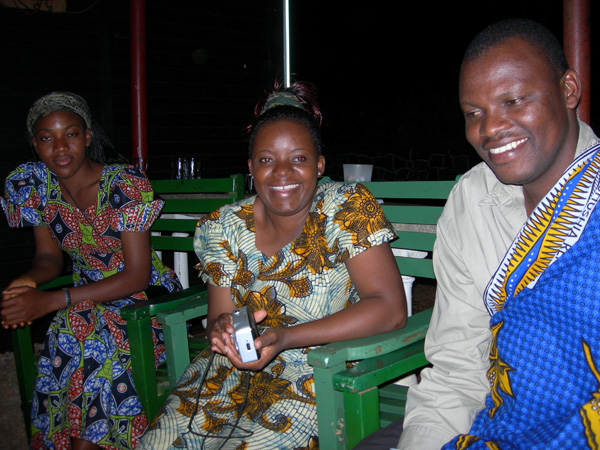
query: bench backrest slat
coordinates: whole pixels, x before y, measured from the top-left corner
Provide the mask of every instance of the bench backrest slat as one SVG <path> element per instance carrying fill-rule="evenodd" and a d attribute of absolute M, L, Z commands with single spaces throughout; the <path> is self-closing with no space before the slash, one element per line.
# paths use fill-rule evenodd
<path fill-rule="evenodd" d="M 367 182 L 363 183 L 380 202 L 385 215 L 395 228 L 398 238 L 390 243 L 392 249 L 400 249 L 407 250 L 400 254 L 396 253 L 396 261 L 402 275 L 434 279 L 434 274 L 431 256 L 435 240 L 435 229 L 447 198 L 457 180 L 446 181 L 393 181 Z M 416 252 L 427 252 L 425 257 L 422 253 L 413 254 Z"/>
<path fill-rule="evenodd" d="M 202 215 L 209 213 L 224 205 L 236 202 L 244 198 L 244 178 L 240 173 L 226 178 L 195 179 L 177 180 L 150 180 L 156 197 L 165 200 L 165 204 L 161 212 L 161 216 L 156 220 L 151 228 L 152 234 L 151 241 L 154 249 L 160 251 L 175 251 L 180 252 L 193 251 L 193 235 L 198 221 Z M 188 233 L 188 236 L 172 236 L 171 233 Z M 162 235 L 156 235 L 158 231 Z"/>

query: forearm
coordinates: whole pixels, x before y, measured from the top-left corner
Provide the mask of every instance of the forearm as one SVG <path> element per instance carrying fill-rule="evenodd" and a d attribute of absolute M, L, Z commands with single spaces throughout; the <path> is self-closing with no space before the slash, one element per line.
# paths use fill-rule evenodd
<path fill-rule="evenodd" d="M 136 273 L 131 273 L 125 269 L 124 270 L 108 277 L 93 283 L 70 288 L 70 295 L 72 304 L 87 300 L 91 300 L 95 303 L 101 303 L 113 301 L 125 298 L 131 295 L 142 291 L 148 287 L 149 277 L 141 276 Z"/>
<path fill-rule="evenodd" d="M 401 310 L 394 304 L 380 297 L 372 297 L 363 299 L 352 305 L 327 317 L 283 329 L 285 348 L 299 348 L 320 345 L 340 341 L 360 338 L 390 331 L 400 328 L 405 324 L 405 317 Z"/>

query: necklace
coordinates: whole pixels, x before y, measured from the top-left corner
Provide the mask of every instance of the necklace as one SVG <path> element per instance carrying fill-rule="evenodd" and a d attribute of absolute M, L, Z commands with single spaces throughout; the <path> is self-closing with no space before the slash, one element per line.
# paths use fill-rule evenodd
<path fill-rule="evenodd" d="M 59 187 L 60 187 L 67 193 L 71 200 L 74 204 L 81 212 L 84 217 L 87 224 L 93 226 L 94 221 L 89 218 L 86 212 L 86 210 L 80 207 L 72 194 L 69 190 L 64 184 L 60 183 L 59 182 Z"/>

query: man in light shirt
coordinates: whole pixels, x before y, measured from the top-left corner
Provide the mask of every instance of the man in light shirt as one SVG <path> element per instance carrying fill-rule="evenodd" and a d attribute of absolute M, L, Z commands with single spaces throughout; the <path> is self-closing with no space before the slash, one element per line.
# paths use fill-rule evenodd
<path fill-rule="evenodd" d="M 600 197 L 595 170 L 598 140 L 591 128 L 576 118 L 582 85 L 576 72 L 570 69 L 558 41 L 546 28 L 534 22 L 516 19 L 493 24 L 478 35 L 467 48 L 461 69 L 459 89 L 460 106 L 464 114 L 467 139 L 484 161 L 463 175 L 451 193 L 438 225 L 433 260 L 438 285 L 435 306 L 425 344 L 426 357 L 433 366 L 422 371 L 420 384 L 410 387 L 402 433 L 397 446 L 400 450 L 557 448 L 600 448 L 600 298 L 595 298 L 596 270 L 600 271 L 600 250 L 596 240 L 596 197 Z M 401 432 L 398 423 L 361 442 L 356 449 L 385 449 L 395 446 L 393 434 Z"/>

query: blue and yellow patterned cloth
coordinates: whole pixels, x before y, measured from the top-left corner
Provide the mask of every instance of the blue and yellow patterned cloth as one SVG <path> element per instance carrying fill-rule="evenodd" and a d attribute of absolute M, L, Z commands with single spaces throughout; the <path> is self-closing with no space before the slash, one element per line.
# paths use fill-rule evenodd
<path fill-rule="evenodd" d="M 533 212 L 516 238 L 489 284 L 484 299 L 492 317 L 490 322 L 493 338 L 488 376 L 492 393 L 486 398 L 486 406 L 476 417 L 469 434 L 458 436 L 443 449 L 600 449 L 600 210 L 597 206 L 600 195 L 600 145 L 595 145 L 576 158 L 554 187 Z"/>
<path fill-rule="evenodd" d="M 270 258 L 256 249 L 253 208 L 255 197 L 222 208 L 206 217 L 198 226 L 195 238 L 195 247 L 200 260 L 199 269 L 204 280 L 214 285 L 230 287 L 233 300 L 237 306 L 248 305 L 252 310 L 265 309 L 269 316 L 260 326 L 271 327 L 287 327 L 315 320 L 332 314 L 359 300 L 344 262 L 369 248 L 392 240 L 396 235 L 377 202 L 364 186 L 325 181 L 318 189 L 301 235 Z M 208 353 L 201 354 L 185 371 L 156 421 L 152 424 L 141 443 L 142 449 L 218 449 L 231 431 L 232 436 L 223 449 L 318 449 L 318 437 L 312 368 L 307 364 L 307 348 L 285 350 L 260 372 L 238 371 L 224 356 L 216 355 L 200 394 L 198 411 L 195 415 L 196 397 L 207 362 Z"/>

